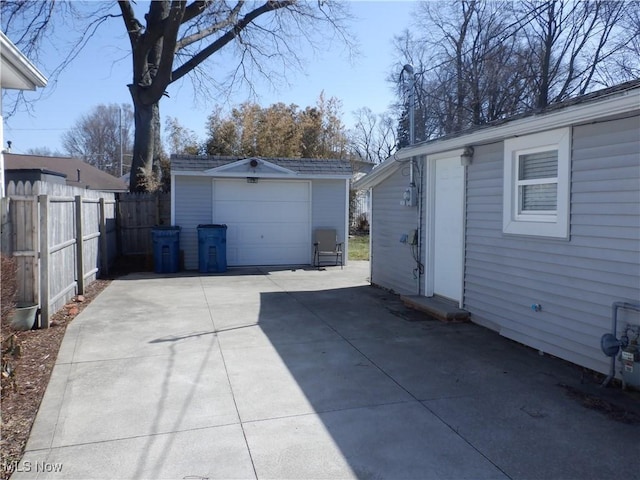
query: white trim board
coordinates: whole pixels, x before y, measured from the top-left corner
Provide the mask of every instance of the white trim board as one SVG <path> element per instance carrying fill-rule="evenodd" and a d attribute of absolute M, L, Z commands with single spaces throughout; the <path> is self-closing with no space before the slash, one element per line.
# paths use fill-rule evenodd
<path fill-rule="evenodd" d="M 511 138 L 565 127 L 578 125 L 609 117 L 613 117 L 640 110 L 640 88 L 615 93 L 610 96 L 591 100 L 582 104 L 568 106 L 559 111 L 544 113 L 510 121 L 502 125 L 491 126 L 467 133 L 462 133 L 454 138 L 438 139 L 408 147 L 403 148 L 387 159 L 370 173 L 355 183 L 353 188 L 364 189 L 377 185 L 395 172 L 406 161 L 412 157 L 437 154 L 476 145 L 496 142 Z"/>

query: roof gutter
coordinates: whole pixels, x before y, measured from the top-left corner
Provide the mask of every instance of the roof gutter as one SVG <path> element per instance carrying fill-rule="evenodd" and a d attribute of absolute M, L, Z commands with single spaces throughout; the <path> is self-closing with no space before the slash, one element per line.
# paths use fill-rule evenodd
<path fill-rule="evenodd" d="M 551 130 L 569 125 L 576 125 L 590 122 L 606 117 L 611 117 L 631 112 L 640 109 L 640 89 L 636 88 L 621 93 L 614 97 L 592 102 L 587 104 L 571 106 L 557 112 L 543 113 L 512 121 L 503 125 L 491 126 L 452 138 L 433 141 L 406 148 L 396 152 L 395 157 L 400 160 L 419 155 L 428 155 L 466 146 L 470 144 L 478 144 L 491 142 L 547 130 Z"/>
<path fill-rule="evenodd" d="M 47 84 L 47 79 L 29 60 L 8 38 L 3 32 L 0 32 L 0 49 L 3 61 L 11 65 L 16 71 L 20 73 L 31 86 L 30 90 L 35 90 L 39 87 L 45 87 Z"/>
<path fill-rule="evenodd" d="M 542 113 L 511 121 L 503 125 L 489 126 L 453 137 L 433 140 L 404 148 L 396 152 L 377 167 L 369 174 L 355 182 L 354 189 L 366 189 L 376 185 L 394 173 L 402 164 L 398 161 L 407 160 L 416 156 L 431 155 L 465 147 L 471 145 L 477 145 L 501 141 L 508 138 L 564 127 L 568 125 L 577 125 L 591 122 L 607 117 L 613 117 L 640 110 L 640 88 L 634 88 L 600 100 L 594 100 L 588 103 L 570 106 L 556 112 Z"/>

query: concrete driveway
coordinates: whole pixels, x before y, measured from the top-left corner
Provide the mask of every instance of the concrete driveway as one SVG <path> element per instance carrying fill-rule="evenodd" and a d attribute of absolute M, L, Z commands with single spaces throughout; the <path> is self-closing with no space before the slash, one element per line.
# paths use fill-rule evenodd
<path fill-rule="evenodd" d="M 520 346 L 474 324 L 443 324 L 406 309 L 394 295 L 367 285 L 368 262 L 353 262 L 343 270 L 238 270 L 217 276 L 136 274 L 115 281 L 70 324 L 23 459 L 13 478 L 97 479 L 120 478 L 178 479 L 257 478 L 483 479 L 488 478 L 544 479 L 637 478 L 640 424 L 619 422 L 601 411 L 586 408 L 562 386 L 580 383 L 580 369 Z"/>

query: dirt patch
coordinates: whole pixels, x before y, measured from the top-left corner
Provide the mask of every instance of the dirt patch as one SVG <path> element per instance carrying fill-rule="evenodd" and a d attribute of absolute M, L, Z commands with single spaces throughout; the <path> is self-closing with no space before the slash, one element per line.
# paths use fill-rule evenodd
<path fill-rule="evenodd" d="M 17 464 L 21 459 L 34 421 L 52 372 L 67 325 L 100 293 L 109 285 L 110 280 L 97 280 L 87 287 L 84 295 L 69 303 L 50 318 L 50 329 L 23 331 L 15 331 L 8 325 L 8 321 L 4 320 L 2 326 L 2 342 L 3 362 L 7 360 L 9 372 L 2 374 L 1 387 L 1 425 L 2 435 L 0 439 L 0 480 L 8 479 L 12 472 L 12 466 Z"/>
<path fill-rule="evenodd" d="M 628 399 L 619 397 L 618 401 L 604 397 L 604 392 L 600 395 L 593 393 L 565 384 L 559 384 L 566 392 L 569 397 L 576 400 L 585 407 L 602 413 L 612 420 L 627 424 L 640 424 L 640 413 L 637 412 L 623 405 Z M 625 395 L 620 389 L 619 394 Z"/>

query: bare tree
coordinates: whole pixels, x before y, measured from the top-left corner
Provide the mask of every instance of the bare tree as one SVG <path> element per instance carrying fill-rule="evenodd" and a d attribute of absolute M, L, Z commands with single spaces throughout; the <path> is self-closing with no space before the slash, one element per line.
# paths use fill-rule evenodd
<path fill-rule="evenodd" d="M 413 63 L 416 74 L 417 126 L 416 139 L 423 140 L 513 115 L 529 109 L 540 108 L 575 95 L 583 94 L 600 86 L 608 86 L 638 77 L 640 56 L 638 2 L 596 1 L 494 2 L 475 0 L 461 0 L 453 3 L 423 2 L 416 7 L 416 26 L 396 38 L 396 48 L 400 59 L 390 79 L 399 86 L 400 142 L 405 141 L 407 105 L 402 83 L 397 76 L 404 62 Z"/>
<path fill-rule="evenodd" d="M 62 135 L 62 146 L 70 156 L 81 158 L 86 162 L 115 176 L 119 176 L 123 168 L 124 157 L 130 158 L 133 145 L 133 114 L 131 106 L 126 104 L 121 105 L 112 104 L 108 105 L 99 105 L 93 108 L 89 113 L 84 115 L 75 123 L 73 127 Z"/>
<path fill-rule="evenodd" d="M 482 2 L 471 0 L 464 0 L 449 4 L 423 2 L 416 8 L 416 35 L 409 29 L 395 39 L 396 48 L 401 58 L 413 63 L 416 74 L 417 124 L 416 140 L 424 140 L 507 116 L 517 111 L 523 91 L 522 82 L 519 77 L 521 71 L 519 46 L 513 33 L 514 26 L 510 4 L 503 2 Z M 402 99 L 406 87 L 399 83 Z M 409 108 L 403 101 L 401 111 L 405 111 Z M 401 125 L 401 131 L 409 128 Z M 406 118 L 402 117 L 400 122 L 406 122 Z M 400 71 L 400 63 L 396 68 Z"/>
<path fill-rule="evenodd" d="M 46 146 L 36 147 L 28 148 L 24 153 L 28 155 L 39 156 L 45 156 L 56 157 L 63 156 L 63 153 L 58 151 L 54 151 L 50 148 Z"/>
<path fill-rule="evenodd" d="M 277 82 L 289 68 L 302 66 L 299 48 L 304 43 L 315 46 L 338 39 L 350 45 L 350 34 L 345 25 L 349 17 L 344 3 L 331 0 L 312 2 L 289 0 L 266 0 L 262 2 L 196 0 L 188 1 L 157 0 L 144 5 L 128 0 L 119 0 L 117 4 L 129 39 L 132 57 L 132 80 L 128 87 L 133 101 L 135 128 L 134 147 L 130 190 L 143 190 L 147 177 L 152 176 L 153 165 L 159 161 L 161 149 L 159 104 L 169 85 L 190 74 L 196 85 L 206 87 L 198 90 L 204 95 L 244 82 L 250 83 L 256 74 Z M 36 32 L 37 39 L 42 39 L 51 19 L 56 15 L 54 6 L 38 12 L 37 2 L 18 2 L 11 2 L 14 6 L 9 23 L 20 17 L 22 32 Z M 90 16 L 89 24 L 95 27 L 115 14 L 104 10 L 106 4 L 102 3 L 99 9 Z M 230 72 L 214 62 L 205 62 L 220 52 L 229 52 L 224 60 L 233 62 Z M 32 10 L 28 12 L 20 7 L 20 3 L 29 3 Z M 2 2 L 3 27 L 5 13 L 10 11 Z"/>
<path fill-rule="evenodd" d="M 397 147 L 396 130 L 395 122 L 391 113 L 375 114 L 372 110 L 367 107 L 363 107 L 355 112 L 356 122 L 354 127 L 350 133 L 350 144 L 356 159 L 372 163 L 380 163 L 393 154 Z"/>
<path fill-rule="evenodd" d="M 630 78 L 609 79 L 598 73 L 609 64 L 618 62 L 624 51 L 640 34 L 637 24 L 635 29 L 622 26 L 625 19 L 637 16 L 638 2 L 597 1 L 586 2 L 572 2 L 557 0 L 543 2 L 522 2 L 519 6 L 520 29 L 526 41 L 527 69 L 526 77 L 530 81 L 535 108 L 543 108 L 549 104 L 561 101 L 571 96 L 583 94 L 598 86 L 607 86 L 611 80 L 621 82 Z M 636 59 L 640 51 L 635 51 Z"/>
<path fill-rule="evenodd" d="M 329 1 L 316 4 L 291 0 L 276 1 L 270 0 L 260 4 L 244 2 L 206 1 L 151 1 L 144 24 L 138 19 L 131 1 L 122 0 L 118 2 L 129 35 L 133 57 L 133 79 L 129 86 L 134 106 L 136 131 L 133 166 L 139 179 L 132 177 L 130 188 L 136 189 L 140 180 L 150 172 L 158 143 L 159 117 L 159 102 L 169 85 L 201 66 L 209 57 L 229 46 L 235 47 L 236 68 L 230 78 L 230 83 L 250 79 L 251 68 L 267 74 L 267 58 L 279 58 L 284 66 L 298 63 L 295 37 L 301 35 L 307 40 L 313 40 L 309 33 L 330 27 L 332 32 L 343 32 L 340 22 L 345 18 L 339 4 Z"/>
<path fill-rule="evenodd" d="M 602 77 L 605 84 L 611 84 L 615 82 L 611 79 L 629 79 L 640 78 L 640 8 L 628 9 L 628 14 L 621 19 L 620 26 L 620 30 L 632 33 L 628 37 L 624 36 L 619 40 L 620 46 L 619 53 L 612 62 L 608 62 L 606 67 L 601 69 L 599 73 Z M 638 5 L 637 0 L 634 4 Z"/>

